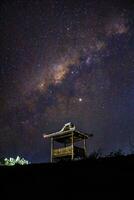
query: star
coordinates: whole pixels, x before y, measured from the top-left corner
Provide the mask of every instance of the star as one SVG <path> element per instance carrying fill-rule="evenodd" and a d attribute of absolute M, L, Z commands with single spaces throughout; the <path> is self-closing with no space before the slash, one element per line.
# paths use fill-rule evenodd
<path fill-rule="evenodd" d="M 37 87 L 39 90 L 40 91 L 44 90 L 45 86 L 45 84 L 46 83 L 42 82 L 38 84 Z"/>
<path fill-rule="evenodd" d="M 81 98 L 79 98 L 78 101 L 81 102 L 84 100 Z"/>
<path fill-rule="evenodd" d="M 70 29 L 70 27 L 67 27 L 66 30 L 69 31 Z"/>

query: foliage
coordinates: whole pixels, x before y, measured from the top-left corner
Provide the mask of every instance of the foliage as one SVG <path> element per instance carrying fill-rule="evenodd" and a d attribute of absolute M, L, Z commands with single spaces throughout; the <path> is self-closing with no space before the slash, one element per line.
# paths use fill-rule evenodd
<path fill-rule="evenodd" d="M 120 148 L 118 151 L 112 152 L 107 156 L 110 157 L 116 157 L 124 155 L 123 154 L 122 150 Z"/>
<path fill-rule="evenodd" d="M 4 160 L 4 165 L 8 166 L 12 166 L 17 164 L 20 165 L 25 165 L 29 164 L 28 161 L 23 158 L 21 158 L 18 156 L 17 155 L 16 159 L 12 158 L 8 158 L 10 159 L 6 158 Z"/>
<path fill-rule="evenodd" d="M 102 155 L 101 149 L 97 149 L 99 150 L 92 152 L 89 156 L 90 159 L 97 159 L 103 156 Z"/>
<path fill-rule="evenodd" d="M 99 150 L 95 151 L 91 154 L 89 156 L 90 159 L 96 159 L 104 157 L 111 157 L 109 158 L 115 157 L 119 157 L 124 155 L 121 149 L 116 150 L 118 151 L 110 152 L 111 153 L 105 156 L 102 155 L 101 149 L 97 149 Z"/>

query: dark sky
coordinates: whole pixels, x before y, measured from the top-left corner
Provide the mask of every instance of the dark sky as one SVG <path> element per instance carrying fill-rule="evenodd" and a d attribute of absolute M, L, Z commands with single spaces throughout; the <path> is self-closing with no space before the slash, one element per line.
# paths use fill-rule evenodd
<path fill-rule="evenodd" d="M 88 142 L 88 149 L 89 153 L 100 149 L 104 154 L 121 149 L 126 153 L 130 153 L 130 149 L 129 140 L 134 143 L 134 5 L 133 1 L 113 0 L 79 0 L 75 1 L 63 0 L 51 0 L 47 1 L 31 0 L 12 0 L 14 1 L 3 0 L 0 4 L 0 157 L 14 157 L 18 155 L 22 156 L 32 162 L 46 162 L 49 158 L 49 142 L 44 140 L 42 135 L 60 130 L 64 124 L 70 121 L 75 124 L 78 130 L 88 133 L 93 133 L 94 137 Z"/>

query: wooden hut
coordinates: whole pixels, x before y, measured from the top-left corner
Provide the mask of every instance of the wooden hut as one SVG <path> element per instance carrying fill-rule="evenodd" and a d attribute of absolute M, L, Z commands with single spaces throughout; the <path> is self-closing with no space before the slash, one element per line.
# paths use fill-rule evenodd
<path fill-rule="evenodd" d="M 74 125 L 70 122 L 66 124 L 65 124 L 63 128 L 58 132 L 53 133 L 49 134 L 44 134 L 43 136 L 45 139 L 50 138 L 51 142 L 51 162 L 58 160 L 69 159 L 73 160 L 77 159 L 81 159 L 86 157 L 86 151 L 87 153 L 86 146 L 86 139 L 87 139 L 93 135 L 91 133 L 90 135 L 77 131 Z M 80 148 L 80 144 L 76 146 L 76 142 L 77 144 L 81 141 L 83 141 L 81 146 Z M 55 143 L 59 143 L 61 147 L 57 147 L 56 148 Z"/>

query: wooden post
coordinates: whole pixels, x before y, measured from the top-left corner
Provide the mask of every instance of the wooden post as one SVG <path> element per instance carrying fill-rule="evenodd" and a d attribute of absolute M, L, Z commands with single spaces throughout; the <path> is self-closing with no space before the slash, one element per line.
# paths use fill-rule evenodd
<path fill-rule="evenodd" d="M 51 164 L 53 161 L 53 147 L 54 145 L 53 140 L 53 136 L 51 139 Z"/>
<path fill-rule="evenodd" d="M 74 160 L 74 136 L 72 131 L 72 155 L 71 159 Z"/>
<path fill-rule="evenodd" d="M 84 137 L 84 151 L 85 157 L 87 157 L 86 144 L 86 139 Z"/>

